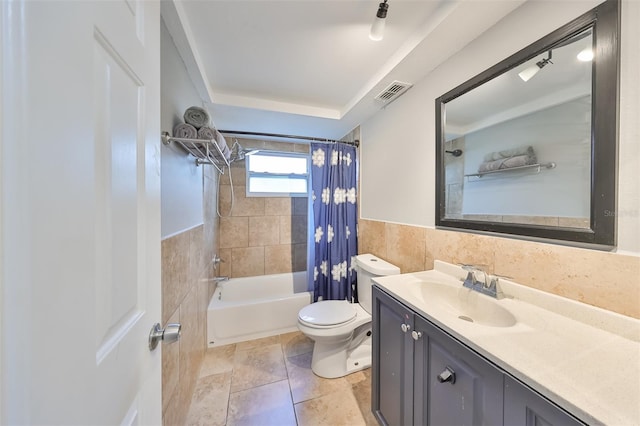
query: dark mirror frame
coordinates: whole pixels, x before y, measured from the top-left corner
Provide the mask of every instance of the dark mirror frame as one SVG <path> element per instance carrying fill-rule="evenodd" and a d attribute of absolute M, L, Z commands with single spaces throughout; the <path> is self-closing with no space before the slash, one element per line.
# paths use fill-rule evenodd
<path fill-rule="evenodd" d="M 617 168 L 619 74 L 620 6 L 618 0 L 608 0 L 586 13 L 436 99 L 436 227 L 482 233 L 499 233 L 527 239 L 542 240 L 564 244 L 586 246 L 601 249 L 610 249 L 616 246 Z M 446 218 L 444 150 L 445 134 L 445 104 L 452 100 L 540 54 L 590 27 L 593 31 L 596 60 L 592 63 L 592 77 L 591 184 L 590 227 L 582 229 L 523 224 L 487 222 L 476 220 Z"/>

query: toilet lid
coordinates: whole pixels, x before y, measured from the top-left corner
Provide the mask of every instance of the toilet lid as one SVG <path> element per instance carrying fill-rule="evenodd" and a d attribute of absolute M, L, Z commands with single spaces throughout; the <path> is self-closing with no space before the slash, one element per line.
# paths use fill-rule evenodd
<path fill-rule="evenodd" d="M 329 300 L 331 301 L 322 301 L 306 306 L 299 311 L 299 319 L 308 323 L 320 326 L 328 326 L 341 324 L 352 320 L 356 315 L 356 311 L 351 305 L 351 304 L 343 300 L 339 301 Z"/>

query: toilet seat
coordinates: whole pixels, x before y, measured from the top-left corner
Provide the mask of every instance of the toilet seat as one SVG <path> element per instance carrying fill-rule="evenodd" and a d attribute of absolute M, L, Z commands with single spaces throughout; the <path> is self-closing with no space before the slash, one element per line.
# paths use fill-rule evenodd
<path fill-rule="evenodd" d="M 298 318 L 301 323 L 313 328 L 331 328 L 349 323 L 355 320 L 357 313 L 352 304 L 344 300 L 338 301 L 334 300 L 324 301 L 311 304 L 306 306 L 299 311 Z"/>

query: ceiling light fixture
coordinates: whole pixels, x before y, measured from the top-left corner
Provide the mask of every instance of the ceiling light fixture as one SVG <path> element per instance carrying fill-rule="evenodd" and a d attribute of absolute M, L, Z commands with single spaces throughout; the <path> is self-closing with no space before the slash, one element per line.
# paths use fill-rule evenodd
<path fill-rule="evenodd" d="M 553 64 L 551 60 L 552 56 L 552 52 L 550 49 L 548 52 L 548 57 L 543 59 L 539 61 L 535 64 L 525 69 L 518 74 L 521 79 L 526 82 L 539 72 L 543 67 L 550 63 Z"/>
<path fill-rule="evenodd" d="M 371 27 L 369 37 L 371 40 L 378 41 L 382 40 L 384 35 L 385 24 L 388 8 L 387 0 L 384 0 L 384 2 L 380 3 L 378 9 L 376 16 Z"/>

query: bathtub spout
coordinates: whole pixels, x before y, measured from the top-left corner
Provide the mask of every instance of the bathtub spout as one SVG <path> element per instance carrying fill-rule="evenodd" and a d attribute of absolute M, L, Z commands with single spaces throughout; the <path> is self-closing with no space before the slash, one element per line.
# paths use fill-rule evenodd
<path fill-rule="evenodd" d="M 218 277 L 215 277 L 213 278 L 214 282 L 218 283 L 221 282 L 228 281 L 229 279 L 229 277 L 227 276 L 222 276 Z"/>

